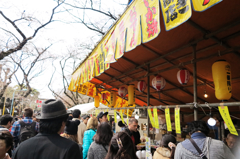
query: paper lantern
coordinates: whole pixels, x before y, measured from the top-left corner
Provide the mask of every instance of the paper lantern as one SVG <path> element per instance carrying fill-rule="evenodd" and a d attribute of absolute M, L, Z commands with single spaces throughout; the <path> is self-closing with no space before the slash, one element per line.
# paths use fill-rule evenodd
<path fill-rule="evenodd" d="M 229 63 L 224 60 L 217 60 L 212 66 L 212 74 L 215 87 L 215 95 L 218 100 L 228 100 L 231 98 L 232 94 L 231 77 L 231 67 Z"/>
<path fill-rule="evenodd" d="M 133 106 L 135 103 L 135 86 L 133 85 L 129 85 L 128 88 L 128 106 Z"/>
<path fill-rule="evenodd" d="M 147 85 L 145 81 L 144 80 L 140 80 L 142 81 L 139 81 L 137 86 L 140 93 L 141 92 L 142 92 L 146 89 Z"/>
<path fill-rule="evenodd" d="M 114 107 L 116 105 L 116 101 L 117 93 L 115 91 L 111 91 L 110 105 L 112 107 Z"/>
<path fill-rule="evenodd" d="M 95 96 L 94 99 L 94 105 L 97 109 L 99 106 L 100 99 L 99 96 Z"/>
<path fill-rule="evenodd" d="M 179 70 L 177 74 L 177 78 L 180 84 L 185 85 L 186 85 L 190 78 L 190 74 L 188 70 L 184 69 L 180 70 Z"/>
<path fill-rule="evenodd" d="M 159 75 L 158 75 L 154 77 L 152 81 L 152 86 L 158 91 L 162 90 L 165 86 L 166 84 L 166 82 L 164 78 Z"/>
<path fill-rule="evenodd" d="M 118 91 L 118 95 L 123 98 L 124 97 L 127 95 L 127 89 L 124 87 L 120 87 Z"/>
<path fill-rule="evenodd" d="M 102 100 L 106 100 L 106 93 L 102 93 L 101 96 Z"/>

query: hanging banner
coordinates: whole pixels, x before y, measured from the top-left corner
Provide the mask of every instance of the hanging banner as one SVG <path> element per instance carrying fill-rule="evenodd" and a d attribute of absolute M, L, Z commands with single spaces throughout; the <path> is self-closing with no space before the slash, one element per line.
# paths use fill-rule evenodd
<path fill-rule="evenodd" d="M 233 134 L 237 136 L 238 136 L 238 132 L 237 132 L 233 123 L 229 114 L 228 107 L 226 106 L 219 106 L 218 108 L 221 115 L 231 134 Z"/>
<path fill-rule="evenodd" d="M 123 124 L 125 124 L 123 116 L 123 109 L 121 109 L 120 112 L 121 119 Z"/>
<path fill-rule="evenodd" d="M 167 131 L 170 132 L 172 131 L 171 121 L 169 108 L 166 108 L 165 110 L 165 114 L 167 129 Z"/>
<path fill-rule="evenodd" d="M 108 112 L 107 117 L 109 122 L 110 120 L 110 118 L 108 108 L 106 112 Z"/>
<path fill-rule="evenodd" d="M 176 0 L 160 0 L 163 17 L 166 30 L 168 31 L 180 25 L 186 21 L 191 17 L 192 13 L 191 5 L 190 0 L 180 0 L 182 1 Z"/>
<path fill-rule="evenodd" d="M 3 111 L 2 115 L 4 115 L 5 111 L 5 108 L 6 98 L 4 98 L 4 102 Z"/>
<path fill-rule="evenodd" d="M 181 134 L 181 130 L 180 121 L 180 108 L 178 108 L 178 105 L 175 109 L 175 126 L 176 132 L 177 134 Z"/>
<path fill-rule="evenodd" d="M 114 111 L 114 119 L 116 125 L 117 123 L 117 114 L 115 109 Z"/>
<path fill-rule="evenodd" d="M 192 0 L 192 2 L 194 10 L 195 11 L 201 12 L 206 10 L 217 4 L 221 2 L 223 0 Z"/>
<path fill-rule="evenodd" d="M 155 127 L 155 125 L 152 114 L 151 109 L 148 109 L 148 114 L 150 121 L 152 125 L 152 127 Z"/>
<path fill-rule="evenodd" d="M 129 116 L 127 115 L 127 122 L 126 120 L 127 124 L 128 125 L 129 120 Z M 129 109 L 127 109 L 127 114 L 130 114 L 129 113 Z"/>
<path fill-rule="evenodd" d="M 96 118 L 99 113 L 99 110 L 97 109 L 95 109 L 95 112 Z"/>
<path fill-rule="evenodd" d="M 158 117 L 157 108 L 153 108 L 153 111 L 155 123 L 154 124 L 156 129 L 159 129 L 159 124 Z"/>

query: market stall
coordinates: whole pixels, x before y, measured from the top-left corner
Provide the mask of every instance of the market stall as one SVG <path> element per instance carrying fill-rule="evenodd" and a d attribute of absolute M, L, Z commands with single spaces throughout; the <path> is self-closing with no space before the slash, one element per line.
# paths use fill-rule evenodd
<path fill-rule="evenodd" d="M 233 116 L 239 119 L 240 105 L 240 88 L 240 76 L 239 69 L 240 55 L 239 51 L 240 47 L 239 43 L 240 39 L 240 1 L 232 0 L 225 1 L 217 0 L 185 0 L 181 1 L 175 0 L 170 1 L 164 0 L 135 0 L 128 7 L 123 14 L 109 30 L 89 55 L 72 74 L 71 82 L 69 86 L 69 90 L 90 96 L 95 98 L 95 106 L 98 107 L 99 102 L 109 106 L 109 109 L 113 109 L 128 116 L 132 116 L 133 110 L 137 108 L 142 109 L 148 108 L 148 117 L 152 125 L 158 129 L 157 118 L 160 114 L 165 114 L 167 126 L 167 130 L 171 132 L 171 116 L 174 116 L 176 133 L 181 135 L 181 123 L 200 119 L 215 114 L 221 115 L 230 130 L 231 133 L 238 135 L 238 134 L 232 122 Z M 219 129 L 224 129 L 223 120 Z"/>

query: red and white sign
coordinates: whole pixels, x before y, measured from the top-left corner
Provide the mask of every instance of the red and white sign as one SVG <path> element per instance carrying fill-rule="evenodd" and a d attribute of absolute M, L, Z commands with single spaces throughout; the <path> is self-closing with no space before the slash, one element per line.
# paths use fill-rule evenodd
<path fill-rule="evenodd" d="M 137 86 L 139 91 L 142 92 L 146 89 L 147 85 L 145 81 L 144 80 L 140 80 L 142 81 L 139 81 Z"/>
<path fill-rule="evenodd" d="M 166 84 L 166 82 L 164 78 L 159 75 L 158 75 L 154 77 L 152 81 L 152 86 L 158 91 L 162 90 L 165 86 Z"/>
<path fill-rule="evenodd" d="M 41 108 L 41 105 L 36 106 L 40 108 Z"/>
<path fill-rule="evenodd" d="M 190 76 L 190 74 L 188 70 L 184 69 L 180 70 L 179 70 L 177 74 L 177 78 L 180 84 L 185 85 L 186 85 L 189 80 Z"/>

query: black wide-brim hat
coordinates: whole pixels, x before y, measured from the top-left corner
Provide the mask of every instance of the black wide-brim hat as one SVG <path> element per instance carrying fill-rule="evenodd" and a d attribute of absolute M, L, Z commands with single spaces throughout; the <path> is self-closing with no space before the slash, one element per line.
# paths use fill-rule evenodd
<path fill-rule="evenodd" d="M 48 101 L 43 102 L 41 112 L 41 116 L 38 116 L 35 118 L 40 119 L 52 119 L 60 117 L 71 113 L 70 111 L 66 110 L 66 108 L 62 101 L 61 100 L 49 99 L 51 100 L 46 100 Z"/>

